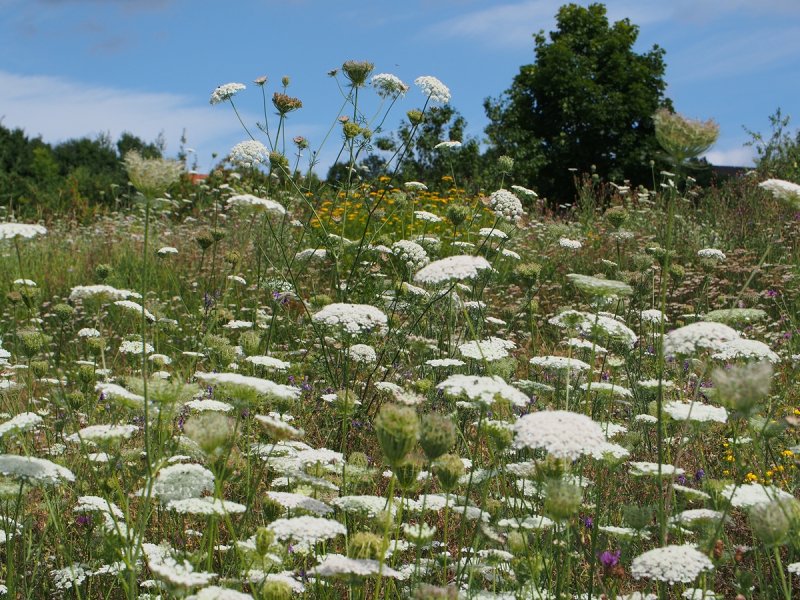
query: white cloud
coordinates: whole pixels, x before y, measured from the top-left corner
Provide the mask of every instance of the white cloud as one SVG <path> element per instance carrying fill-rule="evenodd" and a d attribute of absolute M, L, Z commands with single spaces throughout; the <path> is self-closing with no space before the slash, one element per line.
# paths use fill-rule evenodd
<path fill-rule="evenodd" d="M 755 153 L 754 148 L 749 146 L 739 145 L 717 150 L 713 150 L 703 155 L 712 165 L 729 166 L 740 166 L 749 167 L 754 165 Z"/>
<path fill-rule="evenodd" d="M 184 127 L 189 131 L 195 146 L 206 143 L 235 129 L 229 115 L 208 105 L 201 105 L 186 97 L 177 94 L 144 92 L 94 85 L 87 85 L 60 77 L 33 75 L 20 75 L 0 70 L 0 105 L 5 126 L 24 128 L 29 135 L 41 135 L 45 140 L 54 142 L 108 131 L 115 138 L 124 131 L 130 131 L 146 139 L 155 138 L 162 130 L 168 141 L 178 140 Z"/>
<path fill-rule="evenodd" d="M 526 1 L 499 5 L 461 15 L 439 24 L 432 28 L 437 34 L 447 37 L 462 37 L 473 38 L 489 46 L 504 47 L 533 47 L 532 35 L 540 30 L 549 31 L 555 27 L 555 16 L 559 8 L 564 4 L 563 0 L 526 0 Z M 671 9 L 663 2 L 625 0 L 607 4 L 607 18 L 612 22 L 628 17 L 631 22 L 640 25 L 663 20 L 669 16 Z M 591 3 L 583 0 L 584 5 Z"/>

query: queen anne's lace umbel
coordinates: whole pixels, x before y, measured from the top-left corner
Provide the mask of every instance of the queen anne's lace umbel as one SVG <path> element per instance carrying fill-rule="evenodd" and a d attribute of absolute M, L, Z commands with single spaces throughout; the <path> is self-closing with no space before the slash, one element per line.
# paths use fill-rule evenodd
<path fill-rule="evenodd" d="M 575 460 L 584 455 L 591 455 L 606 450 L 607 440 L 600 425 L 587 416 L 569 411 L 558 410 L 556 411 L 542 411 L 524 415 L 512 426 L 515 436 L 514 444 L 517 448 L 544 449 L 554 457 Z"/>
<path fill-rule="evenodd" d="M 691 544 L 670 545 L 645 552 L 634 559 L 631 566 L 631 573 L 636 580 L 644 578 L 668 583 L 670 585 L 677 583 L 692 583 L 702 572 L 714 570 L 713 564 L 708 557 Z"/>

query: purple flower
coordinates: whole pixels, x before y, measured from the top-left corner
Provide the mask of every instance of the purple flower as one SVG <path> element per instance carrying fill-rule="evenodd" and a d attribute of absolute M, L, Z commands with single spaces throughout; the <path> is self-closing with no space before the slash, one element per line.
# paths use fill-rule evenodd
<path fill-rule="evenodd" d="M 677 482 L 681 485 L 685 485 L 686 483 L 686 478 L 684 474 L 680 474 L 677 478 Z"/>
<path fill-rule="evenodd" d="M 765 294 L 767 298 L 774 298 L 778 296 L 778 292 L 777 291 L 772 289 L 768 289 Z"/>
<path fill-rule="evenodd" d="M 581 520 L 583 524 L 587 529 L 591 529 L 593 526 L 593 521 L 592 517 L 588 516 L 586 516 L 581 519 Z"/>
<path fill-rule="evenodd" d="M 619 561 L 621 554 L 621 550 L 612 551 L 606 550 L 599 555 L 599 560 L 603 567 L 607 569 L 611 568 L 617 565 Z"/>
<path fill-rule="evenodd" d="M 694 476 L 695 480 L 695 481 L 699 482 L 704 478 L 705 474 L 705 473 L 704 469 L 700 468 L 696 472 Z"/>

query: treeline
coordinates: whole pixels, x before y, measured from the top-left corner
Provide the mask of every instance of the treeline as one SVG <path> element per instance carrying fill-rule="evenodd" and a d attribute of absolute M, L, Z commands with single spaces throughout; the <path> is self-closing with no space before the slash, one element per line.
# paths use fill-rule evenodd
<path fill-rule="evenodd" d="M 127 188 L 128 180 L 121 159 L 129 151 L 136 150 L 146 157 L 161 157 L 164 150 L 163 140 L 148 142 L 126 131 L 114 142 L 107 133 L 94 138 L 84 137 L 50 145 L 38 137 L 30 138 L 21 128 L 9 129 L 0 122 L 0 203 L 8 212 L 29 217 L 53 213 L 85 215 L 99 208 L 113 208 Z"/>

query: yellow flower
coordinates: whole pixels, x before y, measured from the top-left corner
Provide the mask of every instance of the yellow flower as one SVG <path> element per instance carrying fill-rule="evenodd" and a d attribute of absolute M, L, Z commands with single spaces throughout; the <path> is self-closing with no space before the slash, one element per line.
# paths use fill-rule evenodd
<path fill-rule="evenodd" d="M 750 472 L 744 477 L 750 482 L 754 482 L 758 481 L 758 477 L 754 474 Z"/>
<path fill-rule="evenodd" d="M 783 456 L 789 458 L 793 457 L 794 455 L 793 451 L 789 449 L 787 449 L 782 452 L 782 454 Z"/>

